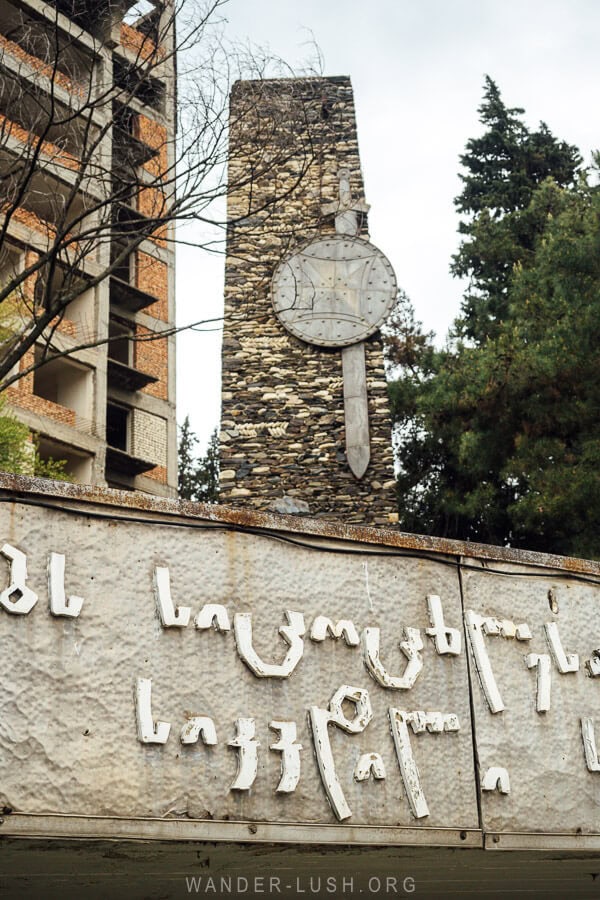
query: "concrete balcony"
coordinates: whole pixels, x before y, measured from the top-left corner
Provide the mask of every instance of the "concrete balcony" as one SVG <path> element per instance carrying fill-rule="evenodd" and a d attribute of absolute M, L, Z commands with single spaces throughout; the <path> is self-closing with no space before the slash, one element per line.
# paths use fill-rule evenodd
<path fill-rule="evenodd" d="M 112 473 L 117 473 L 123 475 L 135 476 L 148 471 L 155 467 L 155 463 L 135 456 L 124 450 L 108 445 L 106 451 L 106 471 L 107 477 L 109 479 Z"/>
<path fill-rule="evenodd" d="M 110 301 L 111 305 L 115 304 L 128 312 L 133 314 L 148 307 L 157 301 L 157 298 L 122 279 L 112 276 L 110 280 Z"/>
<path fill-rule="evenodd" d="M 107 376 L 109 389 L 113 387 L 130 392 L 134 392 L 140 390 L 150 384 L 157 382 L 158 378 L 147 373 L 141 371 L 125 363 L 109 357 L 107 361 Z"/>

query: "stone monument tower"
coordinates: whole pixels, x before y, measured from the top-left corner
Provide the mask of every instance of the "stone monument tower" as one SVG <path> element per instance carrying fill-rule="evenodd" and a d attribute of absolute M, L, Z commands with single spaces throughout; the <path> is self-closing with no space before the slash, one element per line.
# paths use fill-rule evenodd
<path fill-rule="evenodd" d="M 359 158 L 352 87 L 348 77 L 236 82 L 230 100 L 229 178 L 222 400 L 220 502 L 262 509 L 283 509 L 281 497 L 314 516 L 351 523 L 387 525 L 394 521 L 396 506 L 391 439 L 391 428 L 379 328 L 394 303 L 397 289 L 394 272 L 386 256 L 369 242 L 367 212 Z"/>

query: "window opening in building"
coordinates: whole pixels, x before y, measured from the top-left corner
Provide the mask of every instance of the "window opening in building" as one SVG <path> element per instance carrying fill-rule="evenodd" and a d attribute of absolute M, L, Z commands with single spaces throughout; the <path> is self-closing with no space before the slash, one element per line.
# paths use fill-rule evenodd
<path fill-rule="evenodd" d="M 127 452 L 128 448 L 128 422 L 130 410 L 124 407 L 109 403 L 107 404 L 106 435 L 107 444 L 111 447 Z"/>
<path fill-rule="evenodd" d="M 131 365 L 131 339 L 132 335 L 131 328 L 119 320 L 111 317 L 109 324 L 109 336 L 108 355 L 111 359 L 129 366 Z"/>
<path fill-rule="evenodd" d="M 92 471 L 93 457 L 89 454 L 79 452 L 72 447 L 53 440 L 45 436 L 40 436 L 38 443 L 38 454 L 42 460 L 47 461 L 51 459 L 55 461 L 65 461 L 64 471 L 71 479 L 78 483 L 90 483 L 92 479 Z"/>
<path fill-rule="evenodd" d="M 7 286 L 18 274 L 21 270 L 22 266 L 22 255 L 17 248 L 6 245 L 0 248 L 0 288 Z"/>
<path fill-rule="evenodd" d="M 80 424 L 90 431 L 92 414 L 92 371 L 86 366 L 79 364 L 72 360 L 62 357 L 40 364 L 44 358 L 44 348 L 36 346 L 35 355 L 36 366 L 33 377 L 33 393 L 37 396 L 72 410 L 81 418 Z"/>
<path fill-rule="evenodd" d="M 113 75 L 115 86 L 127 93 L 132 95 L 140 102 L 147 105 L 160 112 L 164 111 L 165 99 L 165 85 L 156 78 L 141 71 L 140 67 L 126 62 L 115 55 L 113 59 Z"/>

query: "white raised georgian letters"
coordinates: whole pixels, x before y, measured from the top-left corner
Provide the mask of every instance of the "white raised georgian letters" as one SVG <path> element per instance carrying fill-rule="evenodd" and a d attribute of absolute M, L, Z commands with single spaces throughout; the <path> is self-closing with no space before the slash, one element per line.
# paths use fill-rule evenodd
<path fill-rule="evenodd" d="M 156 566 L 154 572 L 154 583 L 155 595 L 160 618 L 164 627 L 186 627 L 189 621 L 191 609 L 183 606 L 175 607 L 172 599 L 170 585 L 170 576 L 168 567 L 160 567 Z"/>
<path fill-rule="evenodd" d="M 596 649 L 592 651 L 590 659 L 585 661 L 585 667 L 588 673 L 589 677 L 595 678 L 600 676 L 600 649 Z"/>
<path fill-rule="evenodd" d="M 354 779 L 359 782 L 368 780 L 372 774 L 374 780 L 381 780 L 386 778 L 385 766 L 380 753 L 365 753 L 360 756 L 356 764 L 354 771 Z"/>
<path fill-rule="evenodd" d="M 500 620 L 492 616 L 483 616 L 471 610 L 466 610 L 465 615 L 466 630 L 479 677 L 490 711 L 495 714 L 501 712 L 505 707 L 491 665 L 484 636 L 501 636 L 508 639 L 515 639 L 519 641 L 531 641 L 531 631 L 527 623 L 516 624 L 510 620 L 504 619 Z"/>
<path fill-rule="evenodd" d="M 251 788 L 257 774 L 259 742 L 255 738 L 255 720 L 251 718 L 238 718 L 236 722 L 236 735 L 227 745 L 238 750 L 238 768 L 236 777 L 231 786 L 231 790 L 245 791 Z"/>
<path fill-rule="evenodd" d="M 64 586 L 65 558 L 63 554 L 51 552 L 48 561 L 48 582 L 49 604 L 51 613 L 56 616 L 67 617 L 76 617 L 80 615 L 84 600 L 81 596 L 72 595 L 67 599 Z"/>
<path fill-rule="evenodd" d="M 532 653 L 525 656 L 526 664 L 529 669 L 537 667 L 536 711 L 540 713 L 550 710 L 551 690 L 551 660 L 549 654 L 536 654 Z"/>
<path fill-rule="evenodd" d="M 452 628 L 445 625 L 441 598 L 437 595 L 428 595 L 427 599 L 430 622 L 432 627 L 426 629 L 426 634 L 433 638 L 437 653 L 441 655 L 459 655 L 461 651 L 461 635 L 458 629 Z"/>
<path fill-rule="evenodd" d="M 579 671 L 579 658 L 578 654 L 564 652 L 556 621 L 549 623 L 545 623 L 544 628 L 552 656 L 560 673 L 570 673 Z"/>
<path fill-rule="evenodd" d="M 394 743 L 404 786 L 413 815 L 417 818 L 429 816 L 429 808 L 421 784 L 419 772 L 412 751 L 408 726 L 410 724 L 414 733 L 419 734 L 427 731 L 432 733 L 455 732 L 460 728 L 458 717 L 454 713 L 447 714 L 417 710 L 411 712 L 390 707 L 389 714 Z"/>
<path fill-rule="evenodd" d="M 257 677 L 266 678 L 266 677 L 283 678 L 289 677 L 302 657 L 304 647 L 303 636 L 305 632 L 304 616 L 300 613 L 288 610 L 285 615 L 289 624 L 279 627 L 279 633 L 289 646 L 286 656 L 281 664 L 265 663 L 258 655 L 253 647 L 252 624 L 252 613 L 235 613 L 234 618 L 234 633 L 239 656 Z"/>
<path fill-rule="evenodd" d="M 383 665 L 380 659 L 380 629 L 376 627 L 366 627 L 362 634 L 364 662 L 369 673 L 381 686 L 392 689 L 405 690 L 412 688 L 423 667 L 423 661 L 420 652 L 423 648 L 423 644 L 420 634 L 420 630 L 412 627 L 405 627 L 406 640 L 400 642 L 400 649 L 408 661 L 403 674 L 399 676 L 390 675 Z"/>
<path fill-rule="evenodd" d="M 300 776 L 300 752 L 303 748 L 301 744 L 296 741 L 297 733 L 295 721 L 273 721 L 269 722 L 269 728 L 280 733 L 279 740 L 270 745 L 270 750 L 281 752 L 281 778 L 276 789 L 277 793 L 291 793 L 296 789 Z"/>
<path fill-rule="evenodd" d="M 229 632 L 231 628 L 229 617 L 226 607 L 220 604 L 205 604 L 196 616 L 194 622 L 196 629 L 205 630 L 213 627 L 217 631 L 223 633 Z"/>
<path fill-rule="evenodd" d="M 313 706 L 309 711 L 316 756 L 320 774 L 327 797 L 334 813 L 340 821 L 351 816 L 351 810 L 346 800 L 337 775 L 328 729 L 329 724 L 337 726 L 347 733 L 356 734 L 363 732 L 372 718 L 372 710 L 368 692 L 364 689 L 343 684 L 332 697 L 327 710 Z M 346 717 L 343 707 L 345 700 L 355 705 L 355 715 L 351 720 Z"/>
<path fill-rule="evenodd" d="M 482 790 L 490 792 L 496 790 L 500 793 L 505 795 L 510 793 L 510 784 L 509 773 L 505 768 L 497 766 L 493 766 L 488 768 L 483 777 L 481 783 Z"/>
<path fill-rule="evenodd" d="M 600 764 L 595 737 L 594 719 L 589 717 L 583 717 L 581 720 L 581 727 L 585 758 L 587 767 L 590 772 L 600 772 Z"/>
<path fill-rule="evenodd" d="M 205 716 L 194 716 L 189 718 L 182 728 L 180 738 L 181 744 L 188 745 L 197 743 L 200 737 L 205 745 L 217 745 L 217 739 L 216 729 L 212 718 Z"/>
<path fill-rule="evenodd" d="M 334 624 L 330 618 L 321 615 L 315 618 L 311 626 L 310 635 L 310 639 L 315 642 L 322 642 L 328 637 L 338 640 L 343 637 L 347 646 L 359 646 L 360 640 L 356 627 L 352 621 L 344 619 L 338 621 Z"/>
<path fill-rule="evenodd" d="M 10 613 L 21 615 L 27 615 L 37 602 L 37 594 L 26 586 L 27 572 L 26 555 L 21 551 L 6 542 L 0 549 L 0 554 L 10 562 L 9 586 L 0 593 L 0 604 Z"/>
<path fill-rule="evenodd" d="M 169 736 L 171 727 L 170 723 L 159 721 L 155 722 L 152 715 L 151 700 L 151 679 L 138 678 L 136 683 L 135 696 L 136 717 L 138 738 L 139 742 L 165 744 Z"/>

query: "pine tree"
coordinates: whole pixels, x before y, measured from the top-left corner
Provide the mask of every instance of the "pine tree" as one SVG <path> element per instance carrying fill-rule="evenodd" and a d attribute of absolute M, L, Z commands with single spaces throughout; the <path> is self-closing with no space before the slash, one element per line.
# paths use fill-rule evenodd
<path fill-rule="evenodd" d="M 399 435 L 399 518 L 404 530 L 600 559 L 600 373 L 596 352 L 600 339 L 600 188 L 591 186 L 581 173 L 575 182 L 579 155 L 575 148 L 555 140 L 544 125 L 532 136 L 520 122 L 521 110 L 505 110 L 493 82 L 489 82 L 485 104 L 498 128 L 495 155 L 471 140 L 471 174 L 476 172 L 475 160 L 480 158 L 479 180 L 465 181 L 464 205 L 474 216 L 462 233 L 470 233 L 456 257 L 464 262 L 473 279 L 452 342 L 440 352 L 416 343 L 408 326 L 406 348 L 421 348 L 390 389 Z M 524 152 L 500 153 L 501 137 Z M 522 163 L 531 157 L 529 168 Z"/>
<path fill-rule="evenodd" d="M 198 442 L 197 436 L 191 429 L 188 415 L 180 428 L 179 449 L 179 465 L 178 486 L 180 499 L 212 503 L 217 502 L 218 496 L 219 468 L 219 442 L 217 430 L 213 431 L 208 446 L 206 455 L 202 457 L 195 457 L 194 449 Z"/>
<path fill-rule="evenodd" d="M 504 347 L 511 360 L 504 403 L 496 406 L 496 418 L 500 412 L 512 441 L 501 473 L 513 492 L 507 508 L 515 544 L 570 555 L 600 558 L 600 369 L 596 360 L 600 338 L 600 190 L 582 181 L 576 190 L 560 191 L 552 183 L 541 188 L 531 203 L 546 203 L 543 193 L 555 192 L 557 209 L 536 249 L 532 265 L 516 274 L 510 293 L 510 328 L 504 336 Z M 499 341 L 490 347 L 492 364 L 497 361 L 502 348 Z"/>
<path fill-rule="evenodd" d="M 208 503 L 215 503 L 218 501 L 219 479 L 219 438 L 217 429 L 215 429 L 212 434 L 208 445 L 206 454 L 200 461 L 201 474 L 200 477 L 199 499 Z"/>
<path fill-rule="evenodd" d="M 405 407 L 398 479 L 400 524 L 407 530 L 578 556 L 600 557 L 600 369 L 597 364 L 597 347 L 600 343 L 600 189 L 583 182 L 568 191 L 547 180 L 534 194 L 530 205 L 532 215 L 550 206 L 555 210 L 534 249 L 528 268 L 516 269 L 508 291 L 507 317 L 495 334 L 479 347 L 459 343 L 433 356 L 433 374 L 416 382 L 418 389 Z"/>
<path fill-rule="evenodd" d="M 537 131 L 530 131 L 522 120 L 524 109 L 506 107 L 495 82 L 486 75 L 483 104 L 479 107 L 480 120 L 485 129 L 482 136 L 470 139 L 460 160 L 465 172 L 459 176 L 463 184 L 462 193 L 454 200 L 458 211 L 468 217 L 460 222 L 459 229 L 464 238 L 452 261 L 451 270 L 454 276 L 469 277 L 469 285 L 456 326 L 457 334 L 480 344 L 495 334 L 507 314 L 508 290 L 515 267 L 529 265 L 537 239 L 544 230 L 550 208 L 530 207 L 533 192 L 550 176 L 558 186 L 574 186 L 582 159 L 577 148 L 555 138 L 545 124 L 541 122 Z"/>
<path fill-rule="evenodd" d="M 195 499 L 196 481 L 196 472 L 197 464 L 194 453 L 194 448 L 198 441 L 197 437 L 191 430 L 189 419 L 187 415 L 179 431 L 178 458 L 178 493 L 180 499 L 189 500 Z"/>

